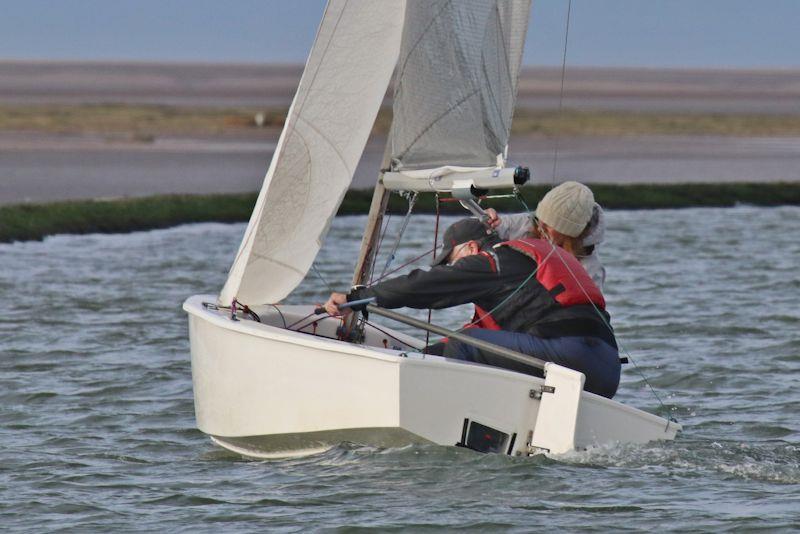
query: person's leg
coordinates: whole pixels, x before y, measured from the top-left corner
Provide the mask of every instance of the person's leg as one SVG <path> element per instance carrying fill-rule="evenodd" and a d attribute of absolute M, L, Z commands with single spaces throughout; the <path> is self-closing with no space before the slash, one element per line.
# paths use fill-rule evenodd
<path fill-rule="evenodd" d="M 443 341 L 435 343 L 426 346 L 423 352 L 426 354 L 442 356 L 447 345 L 447 343 Z"/>
<path fill-rule="evenodd" d="M 552 352 L 547 346 L 547 341 L 530 335 L 507 331 L 470 328 L 460 333 L 547 361 L 551 361 Z M 543 376 L 542 371 L 536 368 L 509 360 L 493 353 L 482 350 L 474 346 L 451 338 L 446 345 L 443 355 L 446 357 L 495 366 L 537 376 Z"/>
<path fill-rule="evenodd" d="M 552 338 L 550 346 L 557 355 L 550 360 L 558 364 L 580 372 L 585 375 L 584 390 L 612 399 L 619 385 L 621 367 L 617 350 L 599 338 L 571 336 L 570 337 Z"/>
<path fill-rule="evenodd" d="M 611 399 L 616 392 L 620 381 L 621 363 L 620 365 L 618 350 L 600 339 L 592 337 L 567 337 L 559 338 L 564 357 L 560 364 L 583 373 L 586 378 L 584 389 L 588 391 Z"/>
<path fill-rule="evenodd" d="M 461 333 L 492 343 L 582 372 L 586 378 L 584 389 L 609 398 L 613 397 L 618 387 L 620 376 L 620 366 L 617 350 L 601 340 L 589 337 L 540 338 L 527 334 L 481 329 L 468 329 Z M 535 376 L 543 376 L 538 369 L 514 362 L 464 343 L 450 339 L 443 355 L 453 358 L 500 367 Z"/>

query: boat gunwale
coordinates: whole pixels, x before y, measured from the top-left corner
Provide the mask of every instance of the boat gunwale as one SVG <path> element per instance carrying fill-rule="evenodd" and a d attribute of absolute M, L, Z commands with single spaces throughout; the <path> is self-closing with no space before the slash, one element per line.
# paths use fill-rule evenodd
<path fill-rule="evenodd" d="M 195 295 L 188 298 L 183 304 L 183 309 L 189 314 L 209 322 L 219 327 L 240 333 L 279 342 L 309 346 L 313 348 L 354 355 L 365 356 L 390 362 L 398 362 L 402 357 L 403 351 L 373 347 L 366 348 L 344 341 L 286 329 L 254 321 L 231 321 L 225 314 L 217 313 L 203 306 L 203 302 L 216 302 L 216 296 L 210 295 Z"/>

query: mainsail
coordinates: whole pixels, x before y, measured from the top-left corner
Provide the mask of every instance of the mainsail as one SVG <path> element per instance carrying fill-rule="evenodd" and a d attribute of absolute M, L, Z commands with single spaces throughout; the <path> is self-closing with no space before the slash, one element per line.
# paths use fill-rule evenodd
<path fill-rule="evenodd" d="M 530 9 L 531 0 L 408 0 L 407 4 L 402 47 L 398 64 L 398 80 L 395 92 L 394 115 L 390 137 L 393 170 L 406 171 L 450 166 L 471 167 L 494 167 L 502 159 L 506 149 L 515 104 L 517 83 Z"/>
<path fill-rule="evenodd" d="M 219 299 L 222 304 L 229 304 L 235 299 L 245 303 L 274 303 L 284 298 L 301 282 L 314 260 L 336 212 L 350 183 L 395 67 L 400 47 L 405 5 L 404 0 L 330 0 L 328 4 L 279 141 L 240 248 Z"/>

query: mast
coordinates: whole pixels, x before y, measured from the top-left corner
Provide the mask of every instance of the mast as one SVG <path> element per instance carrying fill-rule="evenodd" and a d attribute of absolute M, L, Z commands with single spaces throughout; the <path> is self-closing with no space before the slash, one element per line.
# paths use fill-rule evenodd
<path fill-rule="evenodd" d="M 383 174 L 390 164 L 391 152 L 391 133 L 387 137 L 386 146 L 381 164 L 379 176 L 374 191 L 364 235 L 362 239 L 361 247 L 352 282 L 354 286 L 366 283 L 377 253 L 377 244 L 383 219 L 388 203 L 390 192 L 383 186 Z"/>
<path fill-rule="evenodd" d="M 352 281 L 353 286 L 366 284 L 377 254 L 377 247 L 384 214 L 388 204 L 390 193 L 383 185 L 383 175 L 390 162 L 391 152 L 390 133 L 387 140 L 378 178 L 373 194 L 364 235 L 362 241 L 359 256 L 356 264 Z M 345 321 L 345 331 L 352 332 L 361 314 L 351 314 Z"/>

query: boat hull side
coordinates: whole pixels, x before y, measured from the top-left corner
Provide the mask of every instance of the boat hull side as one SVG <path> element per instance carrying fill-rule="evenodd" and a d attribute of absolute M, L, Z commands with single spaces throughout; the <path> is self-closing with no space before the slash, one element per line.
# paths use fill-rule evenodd
<path fill-rule="evenodd" d="M 452 361 L 434 357 L 420 360 L 410 358 L 401 365 L 400 396 L 400 412 L 401 426 L 438 444 L 457 445 L 464 437 L 465 421 L 476 422 L 511 436 L 517 435 L 512 445 L 510 438 L 501 452 L 522 453 L 526 448 L 526 433 L 534 428 L 539 401 L 531 398 L 530 392 L 544 384 L 542 379 L 497 368 Z"/>
<path fill-rule="evenodd" d="M 624 404 L 585 392 L 582 395 L 576 430 L 576 448 L 584 448 L 595 445 L 618 443 L 644 443 L 657 440 L 673 440 L 681 429 L 681 425 Z"/>
<path fill-rule="evenodd" d="M 262 457 L 315 453 L 345 441 L 378 446 L 395 446 L 418 442 L 431 442 L 442 445 L 464 445 L 465 432 L 475 423 L 506 434 L 504 445 L 494 451 L 514 454 L 528 454 L 542 451 L 529 445 L 536 426 L 541 396 L 547 394 L 543 379 L 502 369 L 419 354 L 410 350 L 391 350 L 347 343 L 319 336 L 332 335 L 336 322 L 325 320 L 319 324 L 316 337 L 249 320 L 232 321 L 224 312 L 208 310 L 202 303 L 210 297 L 192 297 L 183 305 L 189 316 L 195 408 L 198 427 L 223 447 L 249 456 Z M 583 390 L 576 420 L 563 422 L 573 427 L 575 449 L 599 445 L 674 439 L 681 425 Z M 293 322 L 307 314 L 307 309 L 285 310 L 281 323 Z"/>
<path fill-rule="evenodd" d="M 276 329 L 262 325 L 252 334 L 207 320 L 201 315 L 190 313 L 189 325 L 196 420 L 199 430 L 214 436 L 227 437 L 287 434 L 350 428 L 398 427 L 399 422 L 398 363 L 392 359 L 366 358 L 362 356 L 321 349 L 314 343 L 291 342 L 278 336 L 271 338 L 268 331 Z M 316 338 L 297 334 L 312 341 Z"/>

